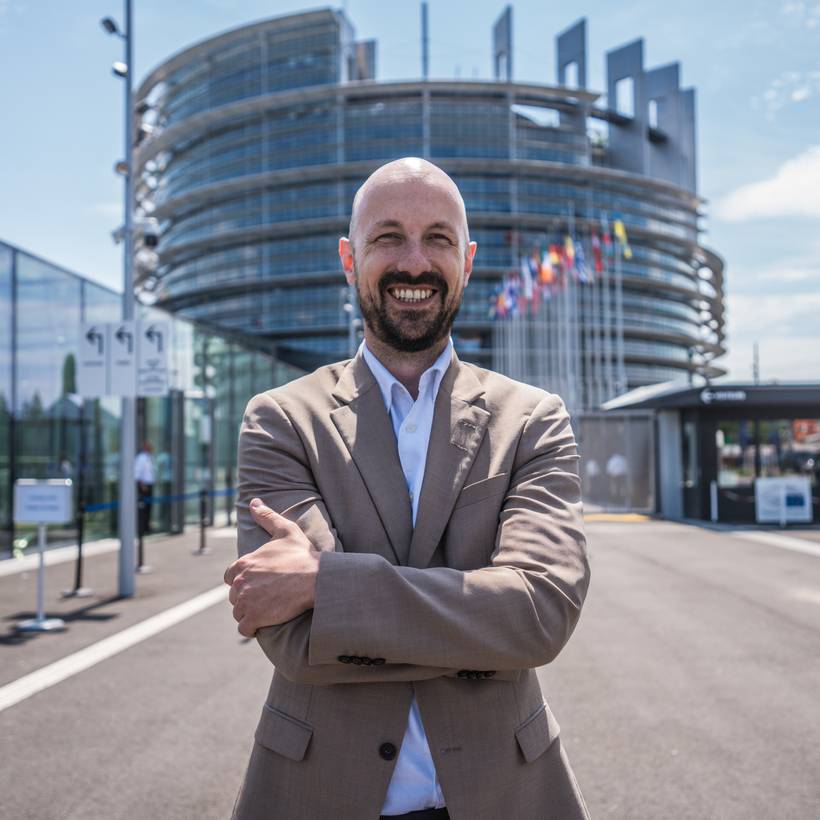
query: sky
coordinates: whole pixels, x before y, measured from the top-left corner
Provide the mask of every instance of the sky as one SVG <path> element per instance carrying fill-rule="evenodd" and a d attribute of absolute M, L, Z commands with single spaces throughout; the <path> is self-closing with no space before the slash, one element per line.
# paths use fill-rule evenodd
<path fill-rule="evenodd" d="M 683 86 L 697 89 L 698 186 L 707 216 L 702 242 L 725 258 L 729 354 L 719 361 L 735 381 L 751 379 L 754 342 L 759 344 L 761 380 L 820 380 L 820 35 L 820 0 L 690 0 L 672 5 L 646 0 L 616 3 L 594 0 L 566 3 L 520 0 L 514 3 L 514 79 L 548 84 L 555 83 L 555 35 L 583 16 L 588 20 L 588 88 L 604 91 L 604 52 L 643 36 L 646 68 L 680 61 Z M 123 87 L 109 66 L 122 58 L 122 42 L 102 31 L 98 20 L 109 15 L 122 22 L 123 3 L 115 0 L 0 0 L 0 238 L 111 287 L 122 288 L 122 246 L 115 246 L 110 234 L 122 221 L 122 181 L 112 171 L 123 144 Z M 193 42 L 253 21 L 319 6 L 281 0 L 134 0 L 135 86 L 156 65 Z M 429 0 L 430 77 L 491 78 L 491 26 L 506 4 L 501 0 Z M 360 39 L 376 38 L 378 79 L 413 79 L 421 74 L 419 3 L 349 0 L 343 6 Z"/>

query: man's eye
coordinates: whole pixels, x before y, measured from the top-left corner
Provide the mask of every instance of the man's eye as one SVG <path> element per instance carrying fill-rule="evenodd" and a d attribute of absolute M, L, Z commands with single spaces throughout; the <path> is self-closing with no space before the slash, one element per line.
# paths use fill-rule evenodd
<path fill-rule="evenodd" d="M 447 243 L 452 244 L 450 237 L 446 235 L 436 233 L 438 234 L 432 234 L 430 237 L 436 241 L 442 241 Z"/>
<path fill-rule="evenodd" d="M 386 240 L 395 240 L 400 239 L 400 235 L 393 233 L 386 233 L 377 236 L 375 241 Z"/>

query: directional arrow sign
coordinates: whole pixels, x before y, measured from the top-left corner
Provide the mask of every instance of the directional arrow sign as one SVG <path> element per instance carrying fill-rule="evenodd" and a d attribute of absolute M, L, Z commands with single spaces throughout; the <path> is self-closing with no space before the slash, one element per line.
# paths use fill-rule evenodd
<path fill-rule="evenodd" d="M 142 396 L 159 396 L 168 394 L 168 357 L 170 325 L 168 321 L 143 321 L 139 325 L 138 346 L 137 395 Z"/>
<path fill-rule="evenodd" d="M 110 344 L 111 348 L 110 365 L 110 390 L 112 394 L 123 396 L 134 396 L 136 389 L 136 374 L 137 362 L 135 338 L 135 329 L 133 321 L 123 321 L 111 325 Z"/>
<path fill-rule="evenodd" d="M 91 398 L 104 396 L 109 394 L 108 344 L 109 334 L 108 325 L 101 323 L 83 323 L 78 348 L 79 352 L 78 363 L 78 386 L 80 395 Z"/>

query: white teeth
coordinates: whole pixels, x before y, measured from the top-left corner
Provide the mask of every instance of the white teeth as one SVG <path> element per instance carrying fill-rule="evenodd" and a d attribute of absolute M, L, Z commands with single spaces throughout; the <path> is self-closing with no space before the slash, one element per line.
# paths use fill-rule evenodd
<path fill-rule="evenodd" d="M 394 298 L 404 301 L 420 301 L 429 298 L 432 294 L 432 290 L 428 289 L 420 289 L 398 288 L 393 291 Z"/>

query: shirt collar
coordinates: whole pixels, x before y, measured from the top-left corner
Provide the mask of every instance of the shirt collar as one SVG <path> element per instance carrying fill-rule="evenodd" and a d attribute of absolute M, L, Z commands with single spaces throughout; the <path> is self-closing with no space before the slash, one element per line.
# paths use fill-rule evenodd
<path fill-rule="evenodd" d="M 368 347 L 365 341 L 361 342 L 360 351 L 380 388 L 386 408 L 389 413 L 392 403 L 392 392 L 395 385 L 403 391 L 407 392 L 405 387 L 390 372 L 379 360 Z M 419 393 L 420 397 L 423 389 L 430 389 L 432 400 L 436 397 L 441 381 L 451 362 L 453 347 L 452 339 L 448 337 L 448 343 L 442 352 L 431 366 L 421 375 L 419 383 Z M 425 384 L 430 386 L 425 388 Z"/>

